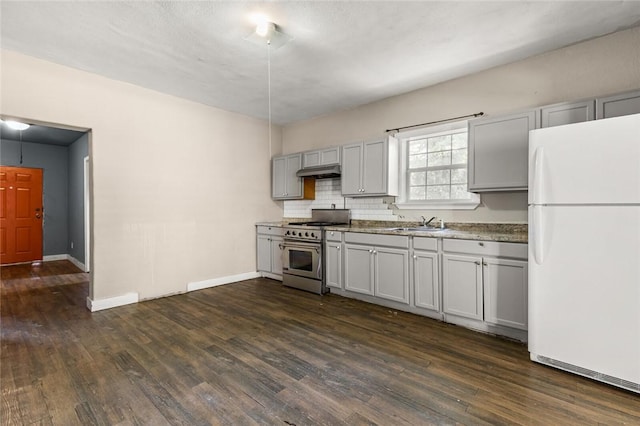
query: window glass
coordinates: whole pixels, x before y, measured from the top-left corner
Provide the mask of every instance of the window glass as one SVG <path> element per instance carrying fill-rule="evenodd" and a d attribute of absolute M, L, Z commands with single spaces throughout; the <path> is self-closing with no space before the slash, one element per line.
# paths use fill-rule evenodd
<path fill-rule="evenodd" d="M 408 202 L 417 201 L 425 202 L 434 201 L 459 201 L 470 200 L 474 194 L 467 192 L 467 160 L 468 156 L 467 137 L 467 130 L 464 128 L 436 134 L 425 134 L 407 139 L 407 162 L 407 180 L 405 197 Z"/>

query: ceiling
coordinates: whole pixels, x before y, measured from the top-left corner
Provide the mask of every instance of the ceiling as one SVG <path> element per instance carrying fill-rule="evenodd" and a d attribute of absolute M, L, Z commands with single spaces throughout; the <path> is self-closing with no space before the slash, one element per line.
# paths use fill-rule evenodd
<path fill-rule="evenodd" d="M 264 119 L 268 118 L 267 47 L 244 40 L 255 28 L 250 19 L 251 13 L 262 12 L 293 40 L 271 53 L 272 114 L 274 123 L 285 124 L 357 106 L 528 57 L 588 39 L 640 25 L 640 3 L 633 1 L 512 1 L 442 2 L 420 1 L 299 1 L 295 2 L 195 1 L 158 2 L 154 1 L 78 2 L 1 1 L 1 47 L 224 109 Z"/>
<path fill-rule="evenodd" d="M 3 122 L 0 126 L 0 138 L 18 141 L 64 146 L 69 146 L 85 133 L 85 132 L 57 128 L 39 125 L 32 125 L 21 132 L 17 130 L 10 129 Z"/>

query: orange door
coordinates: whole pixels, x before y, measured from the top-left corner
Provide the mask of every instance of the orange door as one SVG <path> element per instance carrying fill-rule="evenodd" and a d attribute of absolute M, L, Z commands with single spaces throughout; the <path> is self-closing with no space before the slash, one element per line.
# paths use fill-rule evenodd
<path fill-rule="evenodd" d="M 42 188 L 43 178 L 42 169 L 0 166 L 0 264 L 6 264 L 42 260 L 42 219 L 43 215 L 42 194 Z"/>

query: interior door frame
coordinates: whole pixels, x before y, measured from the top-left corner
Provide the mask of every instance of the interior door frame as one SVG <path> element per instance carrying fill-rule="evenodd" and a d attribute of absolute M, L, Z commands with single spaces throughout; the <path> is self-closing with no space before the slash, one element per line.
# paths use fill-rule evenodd
<path fill-rule="evenodd" d="M 90 258 L 91 254 L 90 245 L 91 240 L 90 235 L 90 216 L 91 218 L 90 209 L 91 209 L 90 202 L 90 168 L 89 157 L 88 155 L 84 157 L 84 249 L 85 253 L 84 262 L 84 272 L 90 272 Z"/>

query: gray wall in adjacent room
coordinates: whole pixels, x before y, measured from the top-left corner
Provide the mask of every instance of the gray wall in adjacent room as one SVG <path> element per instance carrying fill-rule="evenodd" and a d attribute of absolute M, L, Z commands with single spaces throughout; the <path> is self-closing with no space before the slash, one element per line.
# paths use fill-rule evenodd
<path fill-rule="evenodd" d="M 20 142 L 2 139 L 0 143 L 0 165 L 20 167 L 43 168 L 44 229 L 43 230 L 43 256 L 67 254 L 68 233 L 68 147 L 23 142 L 23 163 L 20 165 Z"/>
<path fill-rule="evenodd" d="M 69 240 L 68 252 L 72 257 L 85 264 L 85 237 L 84 214 L 84 159 L 88 154 L 88 133 L 86 133 L 68 147 L 69 180 L 68 181 L 68 210 L 69 214 L 68 219 Z"/>

